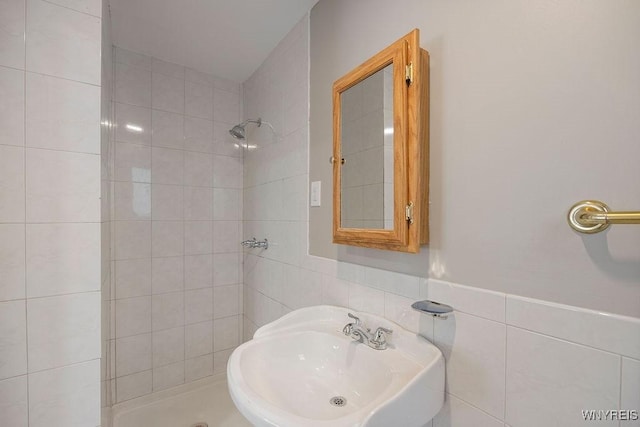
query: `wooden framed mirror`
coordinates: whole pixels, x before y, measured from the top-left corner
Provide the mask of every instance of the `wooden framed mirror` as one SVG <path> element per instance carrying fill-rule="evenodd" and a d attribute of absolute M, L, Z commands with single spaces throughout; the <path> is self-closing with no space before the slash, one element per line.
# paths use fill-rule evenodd
<path fill-rule="evenodd" d="M 333 86 L 333 220 L 333 243 L 417 253 L 421 244 L 428 244 L 428 76 L 429 60 L 428 53 L 419 47 L 419 30 L 415 30 L 383 50 L 335 82 Z"/>

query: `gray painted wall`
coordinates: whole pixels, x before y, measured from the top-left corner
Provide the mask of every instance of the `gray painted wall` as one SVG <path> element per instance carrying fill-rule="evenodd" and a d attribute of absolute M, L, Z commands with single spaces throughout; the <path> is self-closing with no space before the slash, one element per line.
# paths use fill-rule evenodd
<path fill-rule="evenodd" d="M 372 0 L 321 0 L 311 12 L 310 151 L 310 181 L 323 181 L 322 207 L 310 209 L 310 254 L 424 276 L 428 276 L 541 299 L 636 316 L 640 315 L 640 226 L 614 226 L 606 233 L 590 236 L 577 235 L 566 225 L 566 212 L 573 203 L 586 198 L 601 199 L 617 210 L 640 209 L 640 168 L 636 165 L 640 154 L 640 52 L 636 46 L 640 36 L 640 3 L 625 1 L 519 1 Z M 421 43 L 431 54 L 431 243 L 417 256 L 331 244 L 331 168 L 327 160 L 331 154 L 331 86 L 333 81 L 417 26 L 421 31 Z"/>

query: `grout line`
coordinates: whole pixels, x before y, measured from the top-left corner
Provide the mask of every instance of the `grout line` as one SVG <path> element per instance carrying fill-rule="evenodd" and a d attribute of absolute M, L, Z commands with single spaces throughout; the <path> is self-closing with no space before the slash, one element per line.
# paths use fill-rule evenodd
<path fill-rule="evenodd" d="M 23 147 L 30 150 L 37 150 L 53 152 L 58 152 L 75 154 L 84 155 L 95 156 L 100 157 L 101 153 L 78 151 L 66 150 L 46 147 L 42 147 L 32 146 L 26 145 L 26 134 L 25 137 L 25 144 Z M 12 147 L 16 147 L 12 145 L 6 145 Z M 26 120 L 26 111 L 25 113 L 25 122 Z M 26 106 L 26 99 L 25 104 Z"/>
<path fill-rule="evenodd" d="M 182 193 L 183 197 L 182 202 L 182 248 L 182 264 L 183 262 L 182 276 L 183 290 L 182 288 L 183 304 L 183 317 L 182 321 L 183 337 L 183 384 L 186 383 L 186 332 L 187 328 L 186 325 L 187 309 L 186 298 L 187 294 L 186 279 L 186 262 L 187 258 L 186 253 L 186 236 L 185 203 L 184 197 L 186 168 L 185 144 L 186 124 L 186 92 L 187 88 L 186 75 L 186 69 L 183 68 L 183 110 L 181 118 L 182 118 L 182 148 L 181 152 L 182 158 Z"/>
<path fill-rule="evenodd" d="M 506 422 L 503 418 L 502 420 L 493 415 L 486 411 L 471 403 L 457 395 L 448 391 L 445 392 L 445 393 L 456 398 L 457 399 L 471 407 L 495 420 L 496 420 L 506 425 Z"/>
<path fill-rule="evenodd" d="M 151 394 L 154 390 L 154 376 L 153 349 L 154 347 L 153 332 L 153 280 L 151 283 L 151 290 L 152 294 L 150 298 L 151 320 L 150 324 L 151 344 Z M 149 94 L 150 104 L 149 106 L 150 126 L 153 130 L 153 116 L 152 112 L 153 100 L 153 76 L 151 70 L 149 70 L 150 80 Z M 150 157 L 149 161 L 150 167 L 150 181 L 153 182 L 153 132 L 151 132 L 150 139 Z M 150 239 L 149 243 L 150 247 L 150 256 L 153 261 L 153 223 L 151 220 L 150 225 Z M 153 192 L 151 188 L 149 198 L 151 208 L 153 205 Z M 151 209 L 151 218 L 153 213 Z M 152 270 L 153 268 L 153 262 L 152 264 Z"/>
<path fill-rule="evenodd" d="M 613 351 L 607 350 L 590 345 L 571 340 L 550 335 L 534 330 L 529 329 L 519 326 L 508 324 L 504 324 L 509 328 L 518 329 L 522 331 L 544 337 L 553 340 L 559 341 L 573 345 L 584 347 L 589 349 L 598 351 L 612 355 L 627 357 L 633 358 L 633 357 Z"/>
<path fill-rule="evenodd" d="M 28 276 L 27 259 L 27 229 L 26 225 L 27 205 L 27 199 L 26 195 L 27 191 L 27 145 L 26 141 L 27 137 L 27 74 L 26 69 L 27 47 L 26 39 L 27 29 L 27 0 L 24 3 L 24 22 L 25 24 L 23 36 L 24 59 L 23 66 L 24 67 L 23 74 L 23 142 L 23 168 L 24 204 L 24 258 L 23 262 L 24 268 L 24 293 L 25 299 L 24 303 L 25 317 L 25 342 L 26 372 L 27 408 L 27 425 L 30 425 L 30 398 L 29 375 L 29 355 L 28 326 L 27 281 Z"/>
<path fill-rule="evenodd" d="M 502 418 L 503 422 L 506 418 L 507 398 L 508 398 L 507 391 L 507 376 L 508 368 L 507 370 L 508 364 L 508 342 L 509 344 L 508 335 L 508 326 L 506 323 L 507 298 L 505 296 L 504 300 L 505 326 L 505 337 L 504 360 L 504 394 L 503 411 Z"/>
<path fill-rule="evenodd" d="M 622 408 L 622 393 L 623 373 L 623 357 L 621 354 L 619 357 L 620 366 L 619 364 L 619 392 L 618 405 L 618 409 L 624 409 L 626 408 Z M 621 420 L 619 420 L 618 423 L 621 424 Z"/>
<path fill-rule="evenodd" d="M 44 73 L 39 71 L 27 70 L 26 67 L 26 62 L 25 65 L 25 69 L 20 71 L 25 71 L 25 73 L 30 74 L 38 75 L 51 78 L 62 80 L 94 87 L 97 88 L 102 88 L 101 84 L 97 83 L 92 83 L 85 81 L 77 80 L 56 75 Z M 12 67 L 6 67 L 9 68 L 14 68 Z M 45 1 L 47 0 L 42 0 Z"/>
<path fill-rule="evenodd" d="M 102 17 L 98 15 L 95 15 L 91 13 L 82 11 L 75 9 L 56 3 L 53 2 L 49 0 L 41 0 L 53 6 L 58 7 L 74 12 L 91 17 L 96 18 L 102 21 Z"/>

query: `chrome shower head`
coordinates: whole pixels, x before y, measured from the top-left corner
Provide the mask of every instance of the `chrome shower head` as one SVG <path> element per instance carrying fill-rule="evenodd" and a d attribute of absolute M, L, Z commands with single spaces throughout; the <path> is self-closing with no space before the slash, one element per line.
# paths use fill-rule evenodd
<path fill-rule="evenodd" d="M 240 140 L 244 140 L 245 138 L 245 130 L 244 126 L 239 125 L 235 125 L 232 129 L 229 130 L 229 133 L 235 138 Z"/>
<path fill-rule="evenodd" d="M 250 119 L 243 122 L 239 124 L 234 126 L 229 132 L 234 138 L 241 140 L 245 140 L 245 128 L 248 123 L 256 123 L 259 128 L 262 124 L 262 119 L 258 118 L 257 120 Z"/>

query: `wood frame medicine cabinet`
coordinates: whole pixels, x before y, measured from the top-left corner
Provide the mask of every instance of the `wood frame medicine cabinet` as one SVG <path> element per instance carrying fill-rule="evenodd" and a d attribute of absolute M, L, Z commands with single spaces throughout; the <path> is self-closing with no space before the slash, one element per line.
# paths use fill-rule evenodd
<path fill-rule="evenodd" d="M 331 160 L 333 167 L 333 243 L 414 253 L 419 252 L 420 245 L 428 243 L 428 219 L 429 55 L 419 44 L 419 29 L 415 30 L 383 50 L 335 82 L 333 86 L 333 156 Z"/>

